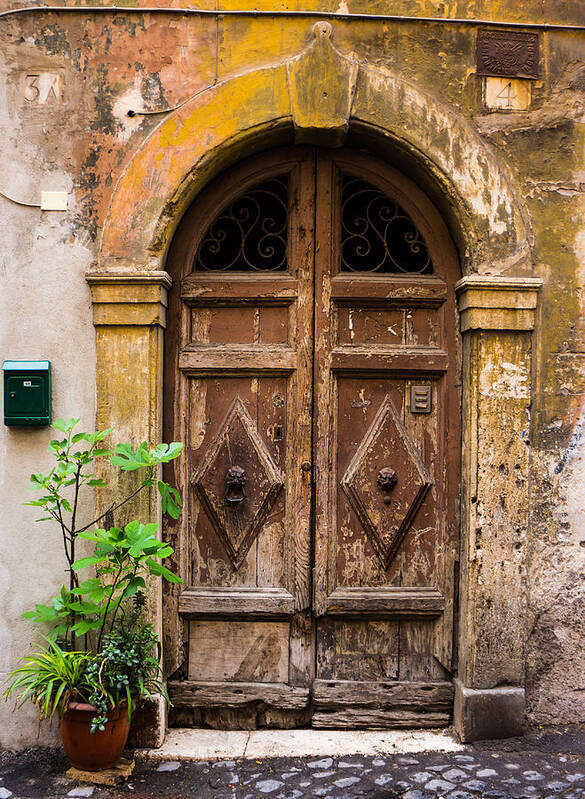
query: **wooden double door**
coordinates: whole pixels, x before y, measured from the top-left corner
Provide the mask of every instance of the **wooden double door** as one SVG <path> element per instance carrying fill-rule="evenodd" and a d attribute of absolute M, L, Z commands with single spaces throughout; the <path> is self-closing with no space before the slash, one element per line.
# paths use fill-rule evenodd
<path fill-rule="evenodd" d="M 164 531 L 176 547 L 183 587 L 167 586 L 164 601 L 165 658 L 172 702 L 171 723 L 240 728 L 259 726 L 372 727 L 433 726 L 448 722 L 451 714 L 460 456 L 459 346 L 453 285 L 458 277 L 457 258 L 443 222 L 427 198 L 410 180 L 362 151 L 291 148 L 256 156 L 220 176 L 193 204 L 179 227 L 167 262 L 174 279 L 168 318 L 165 385 L 165 439 L 184 440 L 187 449 L 173 476 L 186 501 L 181 520 Z"/>

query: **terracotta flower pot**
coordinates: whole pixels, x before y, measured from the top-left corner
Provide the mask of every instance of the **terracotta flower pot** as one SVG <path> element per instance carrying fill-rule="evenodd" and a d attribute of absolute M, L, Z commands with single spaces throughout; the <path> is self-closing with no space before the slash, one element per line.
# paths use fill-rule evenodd
<path fill-rule="evenodd" d="M 60 720 L 60 733 L 65 750 L 72 766 L 85 771 L 98 771 L 112 767 L 120 757 L 127 742 L 130 726 L 127 703 L 122 703 L 108 714 L 108 720 L 104 730 L 91 734 L 91 721 L 97 712 L 93 705 L 75 702 L 70 702 L 68 709 Z"/>

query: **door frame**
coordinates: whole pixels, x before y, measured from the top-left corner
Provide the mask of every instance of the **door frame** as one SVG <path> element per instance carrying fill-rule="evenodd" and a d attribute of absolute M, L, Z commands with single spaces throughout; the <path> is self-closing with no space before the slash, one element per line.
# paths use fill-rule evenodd
<path fill-rule="evenodd" d="M 397 154 L 418 174 L 438 205 L 460 253 L 463 275 L 457 286 L 463 342 L 462 370 L 463 418 L 458 670 L 454 723 L 463 740 L 521 730 L 524 696 L 525 601 L 523 591 L 525 537 L 528 527 L 530 471 L 530 414 L 533 361 L 532 342 L 540 280 L 533 276 L 527 215 L 508 171 L 464 118 L 400 77 L 346 57 L 333 46 L 330 36 L 315 26 L 313 42 L 297 57 L 239 75 L 198 94 L 155 129 L 130 160 L 114 187 L 104 225 L 98 261 L 86 275 L 91 291 L 96 339 L 97 427 L 113 427 L 120 439 L 159 441 L 162 435 L 162 377 L 163 343 L 170 278 L 165 270 L 166 252 L 180 218 L 196 194 L 216 174 L 241 157 L 290 140 L 291 133 L 307 143 L 339 142 L 352 130 L 375 151 Z M 341 67 L 326 70 L 327 105 L 316 88 L 301 92 L 295 76 L 319 65 L 324 49 Z M 160 745 L 164 737 L 166 713 L 161 703 L 139 722 L 137 740 L 145 745 Z M 134 511 L 157 522 L 161 516 L 156 493 L 144 494 Z M 150 587 L 150 608 L 155 627 L 162 632 L 161 591 Z M 517 474 L 512 501 L 502 508 L 500 497 L 513 474 Z M 443 135 L 430 137 L 428 119 L 435 118 Z M 112 497 L 97 491 L 97 510 L 105 508 Z M 271 103 L 265 103 L 267 85 L 271 87 Z M 465 157 L 455 160 L 452 153 L 464 151 Z M 481 177 L 490 174 L 489 186 Z"/>
<path fill-rule="evenodd" d="M 182 489 L 185 510 L 178 522 L 170 521 L 165 535 L 174 547 L 185 586 L 163 585 L 167 685 L 174 706 L 172 724 L 254 724 L 257 703 L 269 706 L 273 725 L 352 726 L 372 702 L 384 707 L 368 711 L 370 725 L 447 724 L 453 705 L 454 569 L 458 548 L 460 426 L 459 349 L 454 286 L 460 274 L 457 256 L 443 220 L 417 185 L 379 158 L 355 149 L 299 147 L 274 149 L 244 160 L 224 172 L 197 197 L 177 228 L 167 261 L 175 286 L 170 295 L 165 358 L 165 439 L 185 441 L 185 458 L 168 465 L 166 479 Z M 337 551 L 342 548 L 348 558 L 352 549 L 337 528 L 348 509 L 337 489 L 342 477 L 334 445 L 343 416 L 351 413 L 360 437 L 350 445 L 362 453 L 366 428 L 388 422 L 385 401 L 405 413 L 399 427 L 418 444 L 436 487 L 408 537 L 396 540 L 396 560 L 374 548 L 355 518 L 356 545 L 363 546 L 362 577 L 349 588 L 337 573 Z M 284 452 L 274 450 L 264 410 L 257 422 L 260 439 L 276 457 L 286 483 L 286 500 L 272 521 L 285 522 L 276 538 L 289 542 L 275 547 L 273 533 L 262 537 L 236 562 L 227 535 L 207 494 L 193 488 L 219 456 L 225 426 L 241 396 L 253 417 L 261 395 L 267 408 L 275 380 L 287 382 L 286 416 L 277 415 L 284 432 Z M 338 258 L 341 239 L 341 173 L 368 181 L 405 212 L 425 243 L 434 266 L 432 274 L 365 274 L 341 271 Z M 290 194 L 288 226 L 289 268 L 286 273 L 196 271 L 193 265 L 202 240 L 236 200 L 279 174 L 287 174 Z M 335 331 L 351 307 L 360 319 L 362 312 L 401 314 L 404 338 L 383 337 L 384 344 L 347 349 Z M 286 679 L 274 681 L 255 659 L 269 630 L 282 645 L 274 624 L 289 625 L 290 644 Z M 336 637 L 359 634 L 370 635 L 370 666 L 365 668 L 365 649 L 351 678 L 351 667 L 334 653 Z M 434 398 L 429 416 L 411 415 L 406 397 L 409 381 L 430 381 Z M 287 344 L 271 348 L 257 338 L 267 307 L 285 321 Z M 359 409 L 336 400 L 347 381 L 358 380 L 371 399 Z M 273 588 L 256 586 L 262 555 L 285 567 Z M 423 317 L 438 332 L 429 341 L 412 336 L 406 316 Z M 207 586 L 206 560 L 233 565 L 218 586 Z M 310 524 L 310 472 L 300 470 L 302 461 L 311 463 L 317 498 L 314 525 Z M 232 654 L 232 637 L 243 622 L 251 638 Z M 329 694 L 348 690 L 342 711 L 331 711 Z M 226 653 L 200 660 L 198 642 L 204 636 L 211 651 Z M 251 663 L 264 684 L 264 703 L 249 671 Z M 257 308 L 257 326 L 246 328 L 246 308 Z M 241 331 L 232 330 L 233 308 L 241 312 Z M 228 387 L 234 378 L 244 379 L 235 396 Z M 382 652 L 393 677 L 376 664 Z M 224 681 L 224 668 L 240 675 Z M 311 434 L 321 444 L 311 453 Z M 389 634 L 381 649 L 374 639 Z M 421 540 L 415 529 L 430 526 Z M 342 681 L 332 692 L 331 678 Z"/>

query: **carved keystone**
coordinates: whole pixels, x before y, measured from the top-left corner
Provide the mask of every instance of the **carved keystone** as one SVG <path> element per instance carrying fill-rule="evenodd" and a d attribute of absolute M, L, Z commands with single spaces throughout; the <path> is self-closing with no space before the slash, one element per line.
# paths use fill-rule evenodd
<path fill-rule="evenodd" d="M 305 51 L 287 62 L 287 76 L 296 142 L 334 147 L 342 145 L 348 129 L 350 114 L 355 92 L 358 69 L 358 64 L 341 54 L 331 43 L 332 27 L 328 22 L 318 22 L 313 26 L 312 33 L 313 40 Z"/>

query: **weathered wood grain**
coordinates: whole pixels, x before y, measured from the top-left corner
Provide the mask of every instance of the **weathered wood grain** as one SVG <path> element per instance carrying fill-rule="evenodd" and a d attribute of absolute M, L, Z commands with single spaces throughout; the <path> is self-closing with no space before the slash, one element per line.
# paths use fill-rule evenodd
<path fill-rule="evenodd" d="M 288 275 L 279 276 L 275 282 L 273 274 L 230 275 L 229 279 L 223 274 L 214 275 L 210 274 L 191 273 L 182 279 L 180 288 L 182 301 L 189 305 L 197 304 L 196 306 L 234 303 L 238 304 L 271 303 L 276 305 L 292 303 L 297 297 L 297 282 L 295 278 Z"/>
<path fill-rule="evenodd" d="M 444 680 L 447 675 L 446 671 L 434 655 L 434 643 L 436 632 L 436 625 L 431 622 L 419 620 L 414 621 L 403 619 L 400 625 L 400 643 L 399 676 L 401 680 Z"/>
<path fill-rule="evenodd" d="M 396 680 L 398 676 L 399 654 L 399 627 L 397 621 L 384 619 L 374 620 L 362 614 L 359 618 L 327 617 L 319 622 L 317 630 L 317 677 L 324 679 L 368 681 L 369 680 Z"/>
<path fill-rule="evenodd" d="M 448 353 L 433 347 L 422 348 L 404 347 L 384 347 L 340 346 L 333 349 L 331 367 L 335 371 L 382 372 L 391 370 L 395 373 L 401 374 L 409 372 L 439 374 L 447 370 L 449 362 Z"/>
<path fill-rule="evenodd" d="M 331 296 L 338 304 L 357 303 L 371 307 L 385 307 L 403 304 L 413 305 L 431 308 L 440 306 L 447 298 L 449 287 L 439 276 L 422 276 L 416 277 L 387 275 L 383 277 L 375 276 L 360 277 L 354 274 L 337 274 L 332 277 L 331 284 Z M 382 298 L 385 303 L 381 305 Z"/>
<path fill-rule="evenodd" d="M 257 345 L 249 348 L 244 345 L 189 345 L 181 351 L 179 359 L 179 368 L 187 374 L 193 375 L 208 372 L 235 373 L 239 374 L 247 372 L 258 373 L 265 372 L 274 373 L 295 371 L 297 361 L 297 355 L 295 351 L 283 345 Z"/>
<path fill-rule="evenodd" d="M 173 325 L 177 334 L 168 340 L 166 378 L 172 386 L 167 407 L 174 410 L 168 426 L 168 440 L 185 440 L 187 466 L 179 481 L 186 502 L 181 526 L 181 542 L 191 567 L 181 572 L 187 586 L 168 608 L 175 618 L 167 622 L 180 649 L 180 618 L 190 620 L 189 673 L 197 679 L 284 682 L 290 677 L 298 686 L 310 682 L 314 660 L 312 621 L 306 614 L 310 604 L 311 551 L 310 544 L 311 482 L 299 477 L 301 463 L 311 460 L 312 417 L 312 352 L 314 215 L 313 203 L 314 150 L 295 148 L 253 158 L 223 175 L 194 202 L 177 232 L 170 255 L 175 280 Z M 261 441 L 286 481 L 262 520 L 243 562 L 234 563 L 201 498 L 191 485 L 192 476 L 216 438 L 220 426 L 235 398 L 239 396 Z M 258 182 L 283 174 L 289 175 L 288 272 L 213 273 L 192 271 L 197 247 L 220 209 Z M 206 472 L 221 503 L 221 479 L 231 465 L 248 466 L 243 437 L 229 434 L 228 452 Z M 261 479 L 249 466 L 245 489 L 250 515 L 257 506 Z M 172 404 L 180 394 L 189 396 L 189 403 Z M 210 704 L 204 723 L 212 722 L 213 708 Z M 230 721 L 226 716 L 216 719 L 220 726 Z M 277 621 L 284 618 L 293 620 L 290 625 Z M 252 619 L 266 619 L 264 626 Z"/>
<path fill-rule="evenodd" d="M 182 592 L 179 599 L 179 614 L 186 616 L 227 616 L 284 617 L 292 615 L 294 611 L 294 596 L 285 590 L 277 588 L 249 586 L 235 586 L 231 587 L 215 586 L 192 587 Z"/>
<path fill-rule="evenodd" d="M 337 588 L 327 599 L 327 613 L 335 615 L 361 615 L 359 614 L 398 616 L 435 616 L 441 614 L 445 605 L 445 600 L 442 594 L 434 588 L 422 587 L 371 587 L 359 586 Z"/>
<path fill-rule="evenodd" d="M 383 709 L 406 707 L 413 709 L 424 709 L 447 712 L 452 705 L 454 693 L 453 685 L 449 682 L 411 682 L 346 681 L 314 680 L 312 688 L 313 703 L 318 710 L 339 710 L 354 706 Z"/>
<path fill-rule="evenodd" d="M 221 680 L 271 682 L 286 682 L 288 678 L 289 654 L 289 624 L 285 622 L 221 621 L 202 621 L 190 622 L 189 643 L 189 678 L 216 681 Z"/>
<path fill-rule="evenodd" d="M 309 703 L 309 689 L 289 686 L 283 684 L 238 682 L 228 683 L 185 680 L 186 681 L 169 681 L 168 686 L 168 692 L 173 705 L 180 707 L 208 707 L 237 708 L 250 703 L 261 703 L 267 706 L 285 710 L 301 710 L 307 707 Z"/>
<path fill-rule="evenodd" d="M 349 709 L 327 713 L 316 711 L 312 717 L 312 727 L 316 728 L 339 729 L 389 729 L 412 728 L 434 728 L 448 726 L 451 722 L 452 713 L 415 712 L 407 710 L 395 710 L 389 711 L 359 708 Z"/>
<path fill-rule="evenodd" d="M 287 452 L 286 472 L 289 501 L 288 528 L 288 540 L 293 542 L 294 557 L 288 561 L 292 568 L 297 611 L 306 611 L 311 605 L 312 536 L 310 531 L 313 493 L 313 470 L 305 471 L 307 464 L 313 467 L 313 411 L 314 283 L 315 233 L 314 196 L 315 150 L 305 150 L 299 167 L 298 180 L 291 188 L 291 220 L 295 222 L 290 229 L 290 243 L 298 285 L 298 301 L 291 310 L 291 327 L 294 331 L 294 341 L 298 355 L 296 373 L 292 376 L 289 405 L 290 419 L 290 446 Z M 313 653 L 307 649 L 307 633 L 301 633 L 301 645 L 293 648 L 299 672 L 308 674 L 314 662 Z"/>
<path fill-rule="evenodd" d="M 185 411 L 190 405 L 190 381 L 177 369 L 180 350 L 190 342 L 190 314 L 183 304 L 176 283 L 185 269 L 186 241 L 180 236 L 176 236 L 168 253 L 167 268 L 176 280 L 169 294 L 169 309 L 165 339 L 163 390 L 163 441 L 184 441 L 185 448 L 189 447 L 189 439 L 184 425 Z M 164 479 L 180 489 L 183 499 L 183 511 L 177 521 L 164 514 L 162 536 L 175 550 L 168 563 L 169 567 L 179 574 L 186 582 L 190 582 L 192 553 L 189 531 L 192 521 L 190 492 L 184 491 L 188 481 L 188 458 L 180 457 L 164 465 L 163 470 Z M 162 639 L 163 643 L 163 672 L 165 677 L 184 671 L 187 654 L 188 625 L 178 612 L 178 604 L 182 585 L 162 580 L 163 608 Z"/>
<path fill-rule="evenodd" d="M 335 304 L 337 334 L 334 346 L 405 346 L 405 319 L 406 309 L 399 307 L 386 307 L 382 308 L 365 306 L 361 303 L 344 305 Z"/>

